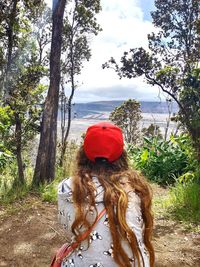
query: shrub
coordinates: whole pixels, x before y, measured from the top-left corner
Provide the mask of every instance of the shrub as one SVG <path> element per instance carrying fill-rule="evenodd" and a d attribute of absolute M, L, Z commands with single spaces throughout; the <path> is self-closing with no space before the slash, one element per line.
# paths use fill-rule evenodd
<path fill-rule="evenodd" d="M 177 177 L 189 171 L 194 171 L 196 166 L 196 162 L 194 161 L 194 157 L 192 153 L 188 138 L 185 134 L 176 138 L 171 136 L 170 140 L 167 141 L 155 138 L 147 139 L 149 138 L 144 138 L 144 143 L 142 147 L 129 147 L 129 153 L 131 161 L 135 168 L 140 169 L 146 177 L 147 177 L 151 180 L 163 185 L 172 184 L 174 183 Z"/>

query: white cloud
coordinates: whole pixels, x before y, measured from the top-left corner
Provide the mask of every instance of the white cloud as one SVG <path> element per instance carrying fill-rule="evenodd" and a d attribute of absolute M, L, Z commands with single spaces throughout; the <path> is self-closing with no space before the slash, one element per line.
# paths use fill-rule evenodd
<path fill-rule="evenodd" d="M 154 28 L 151 22 L 144 19 L 143 13 L 137 0 L 101 0 L 102 10 L 97 17 L 97 19 L 103 30 L 96 36 L 92 38 L 91 43 L 92 56 L 89 62 L 86 62 L 79 78 L 79 83 L 80 85 L 75 95 L 75 99 L 80 102 L 90 100 L 94 101 L 107 98 L 108 99 L 119 99 L 119 88 L 123 88 L 121 96 L 125 98 L 134 97 L 140 99 L 144 96 L 143 99 L 155 100 L 158 94 L 158 90 L 149 86 L 140 79 L 131 79 L 133 80 L 124 79 L 120 80 L 114 71 L 110 69 L 102 69 L 102 64 L 109 60 L 112 55 L 117 60 L 119 60 L 124 51 L 128 51 L 130 48 L 141 47 L 139 46 L 147 47 L 147 34 L 153 31 Z M 52 1 L 46 0 L 50 3 Z M 109 91 L 109 93 L 104 93 Z"/>

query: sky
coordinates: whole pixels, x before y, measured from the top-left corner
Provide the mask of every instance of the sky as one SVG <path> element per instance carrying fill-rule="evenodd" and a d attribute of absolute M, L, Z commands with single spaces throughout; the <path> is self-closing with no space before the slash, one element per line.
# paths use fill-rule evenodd
<path fill-rule="evenodd" d="M 81 74 L 78 79 L 79 85 L 75 93 L 74 102 L 85 102 L 111 100 L 124 100 L 132 98 L 142 101 L 160 101 L 158 88 L 146 84 L 142 78 L 128 79 L 119 79 L 116 73 L 111 69 L 102 69 L 102 64 L 109 60 L 111 56 L 118 60 L 119 60 L 125 50 L 126 52 L 131 48 L 142 47 L 147 48 L 147 34 L 155 30 L 151 20 L 150 11 L 154 10 L 154 0 L 101 0 L 102 10 L 98 15 L 97 19 L 103 31 L 98 34 L 98 36 L 94 36 L 90 41 L 92 56 L 89 62 L 84 63 L 84 67 Z M 45 0 L 51 8 L 51 0 Z M 69 88 L 66 88 L 66 92 L 68 92 Z"/>

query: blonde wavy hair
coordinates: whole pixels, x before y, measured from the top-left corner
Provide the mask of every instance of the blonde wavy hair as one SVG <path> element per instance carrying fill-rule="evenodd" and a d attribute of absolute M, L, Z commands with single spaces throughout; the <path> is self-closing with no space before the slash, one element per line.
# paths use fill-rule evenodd
<path fill-rule="evenodd" d="M 153 224 L 153 217 L 151 213 L 152 192 L 147 182 L 143 176 L 136 171 L 130 169 L 128 165 L 127 155 L 125 151 L 124 151 L 119 159 L 113 163 L 98 161 L 95 163 L 86 158 L 83 147 L 81 147 L 77 154 L 75 170 L 73 177 L 73 199 L 75 206 L 75 219 L 72 225 L 72 231 L 75 235 L 78 242 L 81 231 L 79 226 L 85 226 L 81 229 L 89 229 L 95 221 L 92 224 L 87 218 L 88 210 L 92 209 L 96 211 L 96 217 L 98 215 L 95 203 L 95 186 L 93 183 L 92 177 L 96 175 L 104 189 L 104 203 L 108 216 L 110 231 L 113 243 L 113 254 L 115 262 L 121 267 L 132 267 L 129 258 L 122 245 L 122 240 L 127 240 L 133 255 L 134 260 L 137 264 L 138 267 L 144 267 L 144 261 L 135 235 L 126 222 L 126 212 L 128 204 L 128 196 L 124 186 L 128 183 L 129 189 L 134 190 L 141 200 L 141 207 L 144 224 L 144 243 L 149 253 L 150 261 L 150 267 L 153 267 L 155 258 L 154 251 L 151 241 Z"/>

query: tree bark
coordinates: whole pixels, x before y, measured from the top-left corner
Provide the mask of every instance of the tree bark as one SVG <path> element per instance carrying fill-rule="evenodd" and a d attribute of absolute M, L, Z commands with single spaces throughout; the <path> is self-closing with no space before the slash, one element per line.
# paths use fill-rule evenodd
<path fill-rule="evenodd" d="M 18 112 L 17 114 L 16 112 L 15 117 L 15 122 L 16 126 L 15 129 L 16 147 L 17 164 L 18 166 L 18 182 L 23 185 L 25 182 L 25 180 L 23 168 L 22 151 L 22 134 L 21 123 Z"/>
<path fill-rule="evenodd" d="M 62 39 L 63 21 L 64 11 L 66 3 L 66 0 L 54 0 L 53 9 L 53 17 L 52 40 L 51 44 L 50 67 L 50 84 L 45 104 L 42 121 L 41 133 L 40 140 L 36 162 L 35 170 L 33 180 L 33 185 L 38 185 L 45 182 L 45 181 L 50 182 L 55 178 L 56 149 L 57 137 L 57 120 L 59 97 L 60 75 L 60 67 L 61 47 Z"/>

